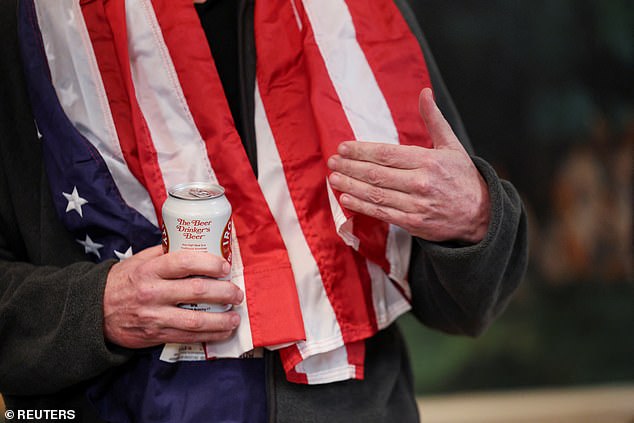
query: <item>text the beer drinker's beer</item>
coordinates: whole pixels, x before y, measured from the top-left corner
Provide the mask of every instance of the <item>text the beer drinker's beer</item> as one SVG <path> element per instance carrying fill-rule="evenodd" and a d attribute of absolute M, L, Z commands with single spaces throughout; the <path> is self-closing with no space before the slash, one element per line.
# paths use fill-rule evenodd
<path fill-rule="evenodd" d="M 168 190 L 169 195 L 162 208 L 163 225 L 162 232 L 162 240 L 164 252 L 171 252 L 179 250 L 206 252 L 222 257 L 231 264 L 231 235 L 232 227 L 231 216 L 232 210 L 221 186 L 209 183 L 194 182 L 176 185 Z M 230 309 L 232 305 L 198 303 L 200 304 L 178 304 L 183 308 L 211 312 L 223 312 Z M 227 276 L 219 280 L 229 280 L 231 276 Z"/>

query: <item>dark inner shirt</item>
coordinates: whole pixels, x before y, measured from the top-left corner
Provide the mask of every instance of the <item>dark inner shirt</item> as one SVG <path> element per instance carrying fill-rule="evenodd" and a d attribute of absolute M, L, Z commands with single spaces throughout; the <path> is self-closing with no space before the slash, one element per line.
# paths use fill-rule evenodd
<path fill-rule="evenodd" d="M 238 50 L 238 0 L 209 0 L 205 3 L 196 5 L 197 10 L 213 56 L 237 130 L 244 141 L 242 120 L 243 118 L 240 105 L 240 80 Z"/>
<path fill-rule="evenodd" d="M 206 422 L 223 423 L 263 423 L 267 421 L 267 405 L 264 362 L 262 358 L 242 359 L 224 359 L 195 362 L 166 363 L 159 360 L 161 347 L 139 352 L 136 359 L 118 369 L 111 379 L 101 381 L 89 389 L 89 397 L 98 410 L 102 419 L 110 421 L 150 421 L 160 423 Z M 240 86 L 239 36 L 238 29 L 239 0 L 209 0 L 206 4 L 196 5 L 238 132 L 244 141 L 241 97 Z"/>

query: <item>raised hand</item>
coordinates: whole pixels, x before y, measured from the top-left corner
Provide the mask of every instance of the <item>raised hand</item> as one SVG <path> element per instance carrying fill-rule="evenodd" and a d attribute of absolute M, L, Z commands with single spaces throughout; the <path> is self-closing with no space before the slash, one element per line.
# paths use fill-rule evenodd
<path fill-rule="evenodd" d="M 144 250 L 113 266 L 108 275 L 104 295 L 104 332 L 107 340 L 122 347 L 141 348 L 166 343 L 185 343 L 217 341 L 228 338 L 240 322 L 237 312 L 210 313 L 179 308 L 178 303 L 199 303 L 240 304 L 243 299 L 243 292 L 231 282 L 211 279 L 227 275 L 230 270 L 229 264 L 221 258 L 207 253 L 182 251 L 163 254 L 161 246 Z"/>
<path fill-rule="evenodd" d="M 344 142 L 338 148 L 338 154 L 328 159 L 328 166 L 333 172 L 328 179 L 332 187 L 342 193 L 340 201 L 345 208 L 400 226 L 413 235 L 431 241 L 456 241 L 473 244 L 482 240 L 487 231 L 490 217 L 490 202 L 486 184 L 469 156 L 434 102 L 431 89 L 423 89 L 419 98 L 419 111 L 426 124 L 433 143 L 433 149 L 420 147 L 356 141 Z"/>

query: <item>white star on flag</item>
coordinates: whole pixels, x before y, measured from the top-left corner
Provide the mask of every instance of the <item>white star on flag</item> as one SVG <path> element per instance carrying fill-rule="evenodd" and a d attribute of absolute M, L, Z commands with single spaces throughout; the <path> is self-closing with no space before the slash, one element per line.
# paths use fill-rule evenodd
<path fill-rule="evenodd" d="M 101 248 L 103 248 L 103 244 L 97 243 L 93 241 L 92 240 L 87 233 L 84 241 L 80 240 L 76 240 L 78 243 L 84 246 L 85 252 L 87 254 L 91 254 L 89 253 L 95 254 L 101 260 L 101 256 L 98 250 Z"/>
<path fill-rule="evenodd" d="M 132 248 L 130 247 L 123 253 L 122 253 L 116 250 L 114 250 L 114 252 L 117 258 L 121 261 L 132 256 L 133 255 Z"/>
<path fill-rule="evenodd" d="M 88 202 L 88 201 L 80 197 L 77 190 L 77 187 L 75 186 L 71 194 L 63 192 L 63 196 L 68 200 L 68 204 L 66 210 L 67 213 L 72 210 L 76 210 L 83 219 L 82 206 Z"/>

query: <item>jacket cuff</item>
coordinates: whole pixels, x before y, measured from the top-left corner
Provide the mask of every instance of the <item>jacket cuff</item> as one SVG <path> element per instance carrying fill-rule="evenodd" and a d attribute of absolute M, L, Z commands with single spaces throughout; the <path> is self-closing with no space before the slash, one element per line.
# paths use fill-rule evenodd
<path fill-rule="evenodd" d="M 114 365 L 121 364 L 131 357 L 134 354 L 134 350 L 119 346 L 106 340 L 104 334 L 103 321 L 104 323 L 104 295 L 108 274 L 112 267 L 117 261 L 113 259 L 102 262 L 95 266 L 93 277 L 98 281 L 93 292 L 92 305 L 89 309 L 92 315 L 86 320 L 94 326 L 89 331 L 97 336 L 92 342 L 98 349 L 94 352 L 104 359 L 105 362 L 109 362 Z"/>

